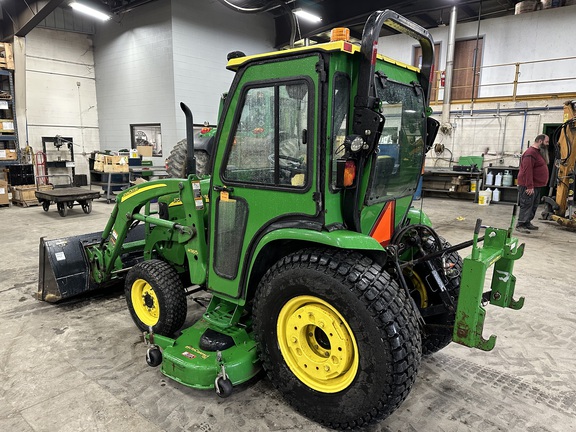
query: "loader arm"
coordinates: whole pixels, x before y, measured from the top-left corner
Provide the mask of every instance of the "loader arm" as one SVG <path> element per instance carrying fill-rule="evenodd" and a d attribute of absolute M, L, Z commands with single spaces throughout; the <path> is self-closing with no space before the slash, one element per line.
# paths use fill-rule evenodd
<path fill-rule="evenodd" d="M 128 189 L 119 194 L 115 205 L 99 243 L 87 247 L 86 251 L 91 271 L 91 279 L 97 283 L 106 283 L 127 269 L 121 259 L 123 254 L 144 250 L 151 247 L 146 243 L 153 228 L 159 227 L 164 229 L 163 240 L 183 244 L 190 264 L 190 275 L 193 283 L 200 284 L 205 282 L 206 243 L 204 233 L 204 203 L 202 196 L 200 181 L 191 175 L 188 180 L 178 179 L 167 179 L 151 181 Z M 184 219 L 168 220 L 150 211 L 150 201 L 170 194 L 175 197 L 174 202 L 184 207 Z M 141 221 L 145 224 L 146 240 L 127 241 L 128 232 Z M 140 213 L 144 207 L 144 214 Z"/>

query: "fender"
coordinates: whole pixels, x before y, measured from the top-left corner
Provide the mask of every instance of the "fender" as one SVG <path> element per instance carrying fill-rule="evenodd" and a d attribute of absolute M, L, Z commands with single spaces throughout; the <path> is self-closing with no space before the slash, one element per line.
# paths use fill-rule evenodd
<path fill-rule="evenodd" d="M 411 224 L 422 224 L 427 226 L 432 227 L 432 223 L 428 216 L 427 216 L 425 212 L 420 209 L 414 207 L 410 207 L 406 217 L 410 225 Z"/>
<path fill-rule="evenodd" d="M 335 248 L 342 249 L 373 251 L 384 252 L 384 248 L 373 238 L 367 235 L 361 233 L 345 230 L 336 230 L 331 232 L 323 231 L 316 231 L 298 228 L 281 228 L 265 234 L 258 244 L 255 250 L 251 260 L 246 281 L 250 281 L 255 266 L 261 255 L 263 249 L 268 245 L 274 242 L 283 240 L 298 241 L 312 245 L 322 245 Z M 247 291 L 246 287 L 243 288 L 244 296 Z"/>

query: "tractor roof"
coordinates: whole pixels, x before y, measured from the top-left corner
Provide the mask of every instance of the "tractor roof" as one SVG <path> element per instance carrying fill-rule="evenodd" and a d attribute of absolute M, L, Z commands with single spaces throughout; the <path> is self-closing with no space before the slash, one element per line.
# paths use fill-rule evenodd
<path fill-rule="evenodd" d="M 227 69 L 237 71 L 241 66 L 253 61 L 284 57 L 307 52 L 320 51 L 331 52 L 338 51 L 353 54 L 360 52 L 360 46 L 346 41 L 335 41 L 326 43 L 283 50 L 270 52 L 259 54 L 234 58 L 229 60 L 227 65 Z M 378 54 L 378 59 L 419 73 L 419 68 L 401 62 L 382 55 Z"/>

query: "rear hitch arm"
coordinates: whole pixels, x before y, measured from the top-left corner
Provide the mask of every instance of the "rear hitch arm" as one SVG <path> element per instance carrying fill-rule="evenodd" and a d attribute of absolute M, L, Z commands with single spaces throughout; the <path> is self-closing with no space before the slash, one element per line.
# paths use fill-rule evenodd
<path fill-rule="evenodd" d="M 524 250 L 524 244 L 518 245 L 518 239 L 511 236 L 515 219 L 516 208 L 511 223 L 511 228 L 503 229 L 488 227 L 485 233 L 483 247 L 478 246 L 478 239 L 482 221 L 477 219 L 471 255 L 464 260 L 459 298 L 453 335 L 453 340 L 463 345 L 487 351 L 494 349 L 496 341 L 496 335 L 491 335 L 488 339 L 484 339 L 482 335 L 486 312 L 482 304 L 486 299 L 491 304 L 505 308 L 517 310 L 522 308 L 524 303 L 523 297 L 518 300 L 513 300 L 516 278 L 513 274 L 513 263 L 522 257 Z M 486 274 L 490 266 L 494 266 L 490 294 L 483 292 Z"/>

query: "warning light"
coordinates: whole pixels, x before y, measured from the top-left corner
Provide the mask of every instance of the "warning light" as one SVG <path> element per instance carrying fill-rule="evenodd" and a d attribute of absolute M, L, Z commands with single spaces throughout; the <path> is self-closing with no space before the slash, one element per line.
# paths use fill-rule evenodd
<path fill-rule="evenodd" d="M 350 30 L 347 28 L 339 27 L 341 28 L 336 28 L 332 29 L 331 34 L 331 42 L 342 41 L 349 41 L 350 39 Z"/>
<path fill-rule="evenodd" d="M 210 127 L 203 127 L 200 131 L 201 134 L 205 134 L 210 132 L 212 128 Z"/>

